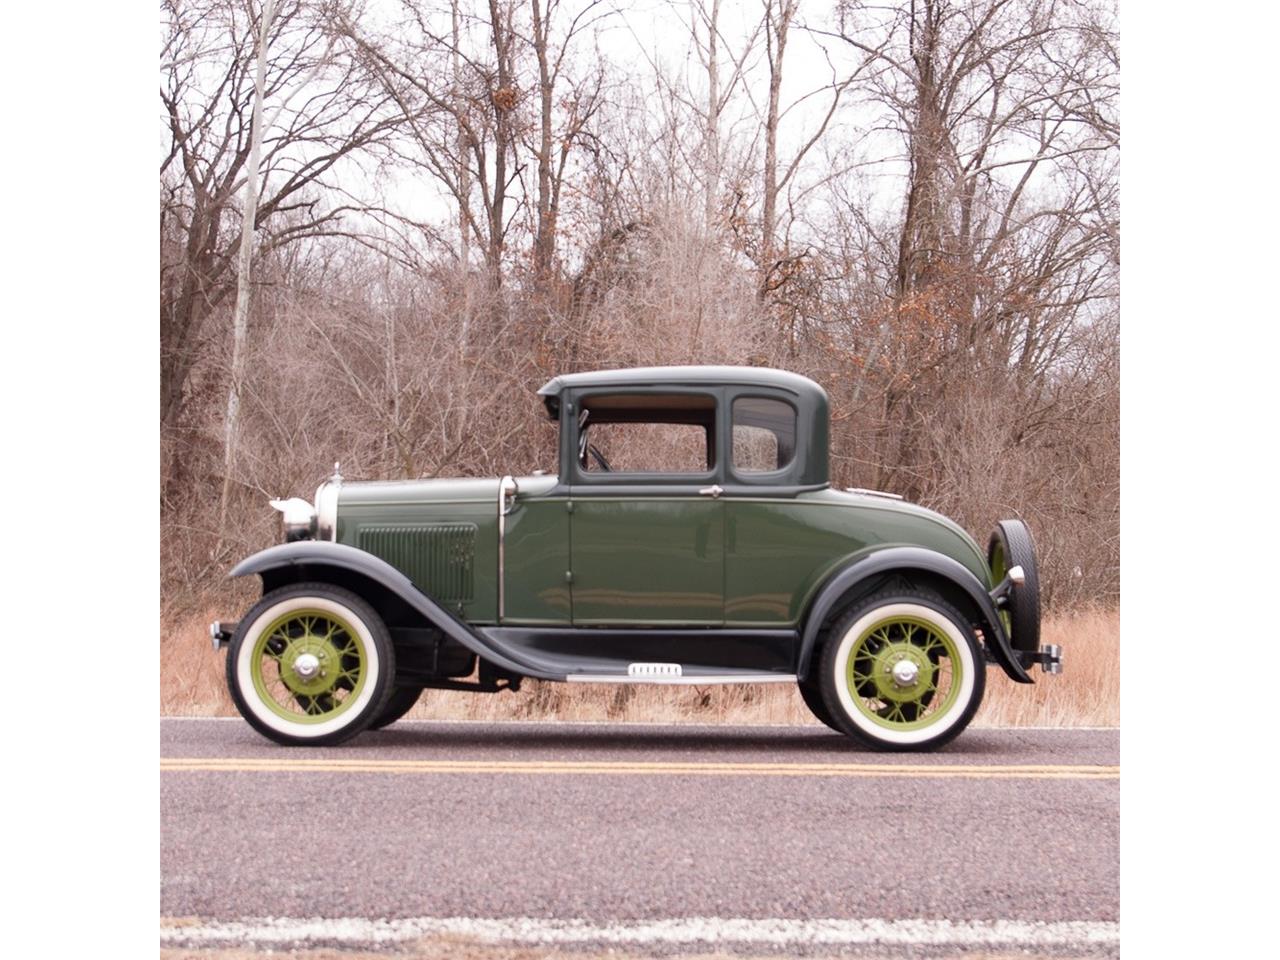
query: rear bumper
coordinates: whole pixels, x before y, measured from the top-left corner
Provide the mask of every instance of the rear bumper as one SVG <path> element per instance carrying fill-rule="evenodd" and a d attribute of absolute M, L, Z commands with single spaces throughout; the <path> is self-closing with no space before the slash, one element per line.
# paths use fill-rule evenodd
<path fill-rule="evenodd" d="M 1028 669 L 1039 663 L 1044 673 L 1057 674 L 1062 673 L 1062 649 L 1060 645 L 1054 644 L 1043 644 L 1038 651 L 1030 651 L 1014 650 L 1015 654 L 1023 666 Z"/>

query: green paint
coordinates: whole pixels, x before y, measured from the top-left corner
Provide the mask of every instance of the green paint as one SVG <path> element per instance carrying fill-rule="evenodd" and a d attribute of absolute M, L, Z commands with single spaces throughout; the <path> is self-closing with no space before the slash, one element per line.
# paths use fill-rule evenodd
<path fill-rule="evenodd" d="M 261 702 L 274 713 L 290 722 L 312 724 L 329 720 L 344 713 L 362 692 L 367 678 L 367 652 L 359 634 L 342 619 L 326 611 L 315 609 L 290 611 L 274 620 L 260 633 L 251 653 L 250 668 L 254 688 Z M 303 677 L 296 670 L 298 659 L 307 654 L 315 656 L 321 665 L 319 671 L 310 678 Z"/>
<path fill-rule="evenodd" d="M 997 540 L 992 551 L 990 576 L 992 585 L 998 585 L 1006 576 L 1008 572 L 1007 561 L 1005 554 L 1003 543 Z M 1012 637 L 1012 622 L 1011 615 L 1007 608 L 999 608 L 998 612 L 1004 627 L 1006 636 Z"/>
<path fill-rule="evenodd" d="M 565 499 L 525 497 L 505 519 L 506 531 L 505 623 L 516 623 L 529 625 L 570 623 L 572 618 L 571 587 L 566 575 L 571 569 L 569 545 L 570 527 L 569 501 Z"/>
<path fill-rule="evenodd" d="M 862 714 L 879 726 L 898 731 L 909 731 L 928 727 L 949 713 L 958 698 L 964 670 L 958 648 L 950 636 L 923 618 L 893 616 L 876 621 L 863 630 L 850 649 L 846 669 L 846 682 L 855 705 Z M 903 660 L 917 668 L 915 682 L 904 685 L 894 679 L 893 670 Z"/>
<path fill-rule="evenodd" d="M 822 488 L 827 476 L 828 406 L 821 387 L 788 373 L 725 368 L 691 368 L 687 370 L 626 371 L 557 378 L 541 392 L 560 420 L 559 476 L 521 477 L 515 508 L 505 518 L 504 623 L 559 624 L 796 626 L 822 582 L 839 566 L 882 547 L 919 545 L 957 560 L 986 585 L 991 575 L 984 554 L 964 531 L 945 517 L 916 505 Z M 471 623 L 490 624 L 498 621 L 498 479 L 434 479 L 391 482 L 345 482 L 339 496 L 337 540 L 379 555 L 410 577 L 418 588 Z M 578 398 L 615 382 L 619 392 L 668 394 L 686 389 L 716 398 L 715 467 L 702 477 L 584 474 L 577 464 Z M 795 462 L 764 482 L 734 475 L 729 454 L 732 400 L 741 396 L 776 397 L 798 409 Z M 473 529 L 466 558 L 450 555 L 446 538 L 428 533 L 443 527 Z M 724 489 L 718 500 L 698 493 L 714 483 Z"/>
<path fill-rule="evenodd" d="M 719 625 L 724 622 L 724 503 L 695 493 L 690 497 L 619 498 L 587 497 L 576 499 L 571 521 L 573 622 L 581 625 L 616 623 Z"/>

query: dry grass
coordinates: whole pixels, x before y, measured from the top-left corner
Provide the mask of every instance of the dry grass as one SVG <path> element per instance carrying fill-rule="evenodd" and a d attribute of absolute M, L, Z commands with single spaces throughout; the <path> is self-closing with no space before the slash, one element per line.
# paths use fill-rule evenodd
<path fill-rule="evenodd" d="M 792 685 L 779 684 L 709 687 L 575 685 L 529 681 L 515 694 L 481 695 L 447 691 L 427 691 L 408 716 L 417 719 L 464 720 L 558 719 L 568 721 L 604 721 L 766 724 L 816 723 Z M 998 670 L 989 670 L 986 696 L 975 726 L 1112 726 L 1119 723 L 1119 610 L 1088 610 L 1048 618 L 1043 627 L 1043 641 L 1063 646 L 1064 674 L 1053 678 L 1036 673 L 1037 683 L 1031 687 L 1012 683 Z M 244 597 L 239 604 L 185 616 L 162 617 L 161 662 L 161 710 L 164 715 L 227 716 L 235 713 L 226 690 L 223 653 L 212 653 L 206 630 L 211 619 L 248 606 L 253 597 Z"/>
<path fill-rule="evenodd" d="M 1063 648 L 1063 673 L 1057 677 L 1035 672 L 1036 684 L 1031 686 L 1012 683 L 998 671 L 989 671 L 986 697 L 974 723 L 981 726 L 1118 726 L 1120 718 L 1120 614 L 1118 608 L 1106 609 L 1087 609 L 1046 619 L 1042 628 L 1042 642 L 1058 644 Z"/>

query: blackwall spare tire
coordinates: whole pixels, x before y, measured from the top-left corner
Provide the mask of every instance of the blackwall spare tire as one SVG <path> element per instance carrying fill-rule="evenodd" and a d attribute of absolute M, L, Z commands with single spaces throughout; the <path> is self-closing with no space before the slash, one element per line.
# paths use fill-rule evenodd
<path fill-rule="evenodd" d="M 1006 630 L 1010 635 L 1011 646 L 1017 650 L 1034 652 L 1039 650 L 1040 622 L 1039 583 L 1034 546 L 1028 526 L 1022 520 L 1009 519 L 998 522 L 989 542 L 988 559 L 994 583 L 998 584 L 1012 567 L 1021 566 L 1026 580 L 1020 585 L 1012 585 L 1008 603 L 1002 612 Z"/>

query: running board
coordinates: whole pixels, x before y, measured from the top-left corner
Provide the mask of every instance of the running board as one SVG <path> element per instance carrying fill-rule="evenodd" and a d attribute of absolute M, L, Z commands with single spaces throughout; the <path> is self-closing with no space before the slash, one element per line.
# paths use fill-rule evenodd
<path fill-rule="evenodd" d="M 796 675 L 767 672 L 741 672 L 728 674 L 679 674 L 669 675 L 636 673 L 622 674 L 570 674 L 565 679 L 569 682 L 597 683 L 686 685 L 718 685 L 748 683 L 798 682 Z"/>

